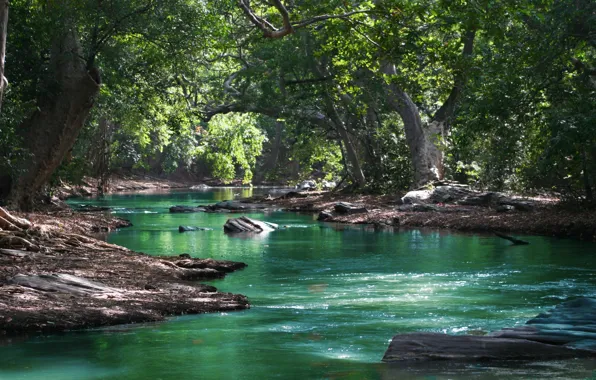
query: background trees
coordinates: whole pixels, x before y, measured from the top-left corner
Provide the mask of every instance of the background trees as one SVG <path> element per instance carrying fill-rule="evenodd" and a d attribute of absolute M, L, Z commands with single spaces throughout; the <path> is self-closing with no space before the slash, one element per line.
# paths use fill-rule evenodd
<path fill-rule="evenodd" d="M 178 0 L 165 3 L 145 0 L 123 2 L 90 0 L 84 2 L 12 0 L 5 75 L 10 79 L 0 117 L 1 196 L 19 208 L 31 207 L 30 194 L 41 193 L 56 172 L 71 180 L 83 174 L 96 175 L 119 167 L 138 168 L 156 174 L 212 175 L 225 180 L 295 180 L 312 176 L 342 179 L 356 188 L 385 192 L 403 190 L 445 177 L 476 182 L 486 188 L 528 190 L 556 190 L 577 199 L 594 198 L 596 155 L 594 112 L 596 81 L 595 6 L 589 1 L 522 2 L 505 0 L 445 1 L 278 1 L 202 2 Z"/>

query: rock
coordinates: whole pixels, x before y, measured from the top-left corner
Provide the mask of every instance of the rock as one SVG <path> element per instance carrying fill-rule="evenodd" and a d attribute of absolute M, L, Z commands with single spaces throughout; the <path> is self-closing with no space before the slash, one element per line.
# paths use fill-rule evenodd
<path fill-rule="evenodd" d="M 455 336 L 438 333 L 412 333 L 396 335 L 392 340 L 382 360 L 386 362 L 411 362 L 445 360 L 466 361 L 511 360 L 542 360 L 587 357 L 596 357 L 596 352 L 542 343 L 521 339 L 500 338 L 488 336 L 460 335 Z"/>
<path fill-rule="evenodd" d="M 328 212 L 323 211 L 321 212 L 320 212 L 317 218 L 318 221 L 324 221 L 329 220 L 333 218 L 333 216 L 332 214 Z"/>
<path fill-rule="evenodd" d="M 176 265 L 183 268 L 205 269 L 207 268 L 216 270 L 221 272 L 228 273 L 247 267 L 247 264 L 240 262 L 228 261 L 224 260 L 202 259 L 188 259 L 175 262 Z"/>
<path fill-rule="evenodd" d="M 269 232 L 279 228 L 277 224 L 256 220 L 243 216 L 241 217 L 232 219 L 228 219 L 224 226 L 224 231 L 228 233 L 254 232 L 256 233 Z"/>
<path fill-rule="evenodd" d="M 504 197 L 504 198 L 500 199 L 499 201 L 499 205 L 504 206 L 511 206 L 520 211 L 533 211 L 535 207 L 535 205 L 532 201 L 514 199 Z"/>
<path fill-rule="evenodd" d="M 297 185 L 297 189 L 304 190 L 315 190 L 317 186 L 315 181 L 313 180 L 306 180 Z"/>
<path fill-rule="evenodd" d="M 196 190 L 207 189 L 211 187 L 205 184 L 197 184 L 199 185 L 194 185 L 189 188 L 192 190 Z"/>
<path fill-rule="evenodd" d="M 505 196 L 499 193 L 493 192 L 482 193 L 484 194 L 473 195 L 467 196 L 455 203 L 461 205 L 476 206 L 487 207 L 491 205 L 496 204 Z"/>
<path fill-rule="evenodd" d="M 400 199 L 404 204 L 421 203 L 425 203 L 430 202 L 433 191 L 429 190 L 415 190 L 407 193 Z"/>
<path fill-rule="evenodd" d="M 170 207 L 169 212 L 172 213 L 186 213 L 205 212 L 207 208 L 201 207 L 195 207 L 179 205 L 174 206 Z"/>
<path fill-rule="evenodd" d="M 515 207 L 511 205 L 500 205 L 495 208 L 496 212 L 502 213 L 506 213 L 511 212 L 515 210 Z"/>
<path fill-rule="evenodd" d="M 109 207 L 98 206 L 90 205 L 80 205 L 75 208 L 75 211 L 82 212 L 99 212 L 108 211 L 112 209 Z"/>
<path fill-rule="evenodd" d="M 179 230 L 180 233 L 184 232 L 195 231 L 202 231 L 213 230 L 210 228 L 202 227 L 184 226 L 179 226 L 178 230 Z"/>
<path fill-rule="evenodd" d="M 449 186 L 439 186 L 434 189 L 430 198 L 433 203 L 450 203 L 455 202 L 465 197 L 474 195 L 476 193 L 472 191 L 467 188 L 469 187 L 448 185 Z"/>
<path fill-rule="evenodd" d="M 412 204 L 411 207 L 411 211 L 418 212 L 428 212 L 439 211 L 439 208 L 435 206 L 427 204 Z"/>
<path fill-rule="evenodd" d="M 339 202 L 334 206 L 334 210 L 338 213 L 343 214 L 367 213 L 368 211 L 366 208 L 357 206 L 350 203 L 343 202 Z"/>
<path fill-rule="evenodd" d="M 217 209 L 223 209 L 232 211 L 236 211 L 243 210 L 247 209 L 247 206 L 235 201 L 231 201 L 227 200 L 227 201 L 218 202 L 213 206 Z"/>
<path fill-rule="evenodd" d="M 276 199 L 285 199 L 300 198 L 304 198 L 308 197 L 308 195 L 294 191 L 291 191 L 283 195 Z"/>
<path fill-rule="evenodd" d="M 525 326 L 504 329 L 491 333 L 491 336 L 508 338 L 525 339 L 545 343 L 563 345 L 586 349 L 596 350 L 596 299 L 592 298 L 582 297 L 577 299 L 559 304 L 554 308 L 527 321 Z"/>
<path fill-rule="evenodd" d="M 187 253 L 183 253 L 181 254 L 177 257 L 186 258 L 191 258 L 191 255 Z"/>
<path fill-rule="evenodd" d="M 336 182 L 332 181 L 323 180 L 321 183 L 321 186 L 323 190 L 330 190 L 334 189 L 337 185 Z"/>

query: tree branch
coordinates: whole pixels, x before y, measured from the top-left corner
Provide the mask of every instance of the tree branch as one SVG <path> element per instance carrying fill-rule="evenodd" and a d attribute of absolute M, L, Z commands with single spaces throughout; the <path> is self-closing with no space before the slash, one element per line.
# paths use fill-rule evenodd
<path fill-rule="evenodd" d="M 455 107 L 460 97 L 467 78 L 465 69 L 461 69 L 455 76 L 454 81 L 454 85 L 448 97 L 441 107 L 437 111 L 432 119 L 433 121 L 448 122 L 453 116 L 455 111 Z M 476 29 L 470 29 L 462 37 L 462 41 L 464 45 L 462 52 L 462 58 L 466 59 L 472 56 L 475 36 L 476 34 Z"/>
<path fill-rule="evenodd" d="M 294 33 L 296 29 L 302 28 L 315 23 L 331 19 L 346 18 L 356 14 L 371 12 L 367 10 L 354 11 L 336 15 L 322 15 L 301 21 L 292 23 L 290 19 L 290 15 L 287 9 L 280 0 L 271 0 L 273 6 L 277 9 L 283 20 L 283 28 L 277 28 L 265 19 L 256 15 L 250 5 L 250 0 L 239 0 L 238 4 L 248 18 L 256 27 L 262 31 L 265 38 L 270 38 L 274 39 L 281 38 L 287 35 Z"/>

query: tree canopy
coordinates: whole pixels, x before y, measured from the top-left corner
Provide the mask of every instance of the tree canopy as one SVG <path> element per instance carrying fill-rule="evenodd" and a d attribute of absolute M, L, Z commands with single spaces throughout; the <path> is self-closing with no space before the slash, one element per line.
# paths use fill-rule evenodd
<path fill-rule="evenodd" d="M 593 201 L 596 182 L 596 5 L 590 0 L 533 1 L 485 0 L 462 1 L 412 0 L 367 1 L 195 0 L 66 1 L 12 0 L 8 6 L 0 1 L 0 53 L 6 36 L 6 65 L 0 64 L 0 111 L 0 198 L 17 208 L 30 208 L 29 194 L 46 192 L 59 179 L 75 181 L 85 175 L 97 176 L 124 168 L 161 174 L 174 173 L 218 178 L 226 182 L 296 181 L 304 178 L 333 179 L 358 191 L 399 192 L 436 180 L 453 179 L 492 189 L 526 191 L 555 191 L 570 199 Z"/>

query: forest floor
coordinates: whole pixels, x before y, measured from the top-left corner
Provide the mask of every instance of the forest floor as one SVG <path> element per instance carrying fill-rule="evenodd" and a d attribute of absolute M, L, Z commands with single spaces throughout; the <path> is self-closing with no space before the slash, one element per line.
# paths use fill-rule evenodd
<path fill-rule="evenodd" d="M 498 212 L 494 207 L 464 206 L 453 204 L 435 204 L 431 211 L 400 211 L 399 198 L 395 196 L 357 195 L 323 192 L 304 192 L 305 197 L 255 197 L 247 202 L 256 202 L 268 205 L 274 205 L 288 211 L 312 213 L 328 212 L 332 216 L 324 221 L 351 224 L 369 224 L 377 228 L 420 227 L 447 229 L 476 232 L 493 232 L 544 235 L 596 241 L 596 210 L 573 210 L 559 205 L 557 199 L 542 197 L 528 199 L 535 205 L 529 211 Z M 366 212 L 341 214 L 333 211 L 337 202 L 346 202 L 366 209 Z"/>
<path fill-rule="evenodd" d="M 128 323 L 162 321 L 166 316 L 246 309 L 249 301 L 242 295 L 217 292 L 216 287 L 200 284 L 200 281 L 224 277 L 227 273 L 246 267 L 243 263 L 192 258 L 187 253 L 180 256 L 150 256 L 96 239 L 93 234 L 99 231 L 105 232 L 128 225 L 126 221 L 99 213 L 77 213 L 69 211 L 23 214 L 17 213 L 8 214 L 0 208 L 0 313 L 0 335 L 35 332 L 51 332 Z"/>

